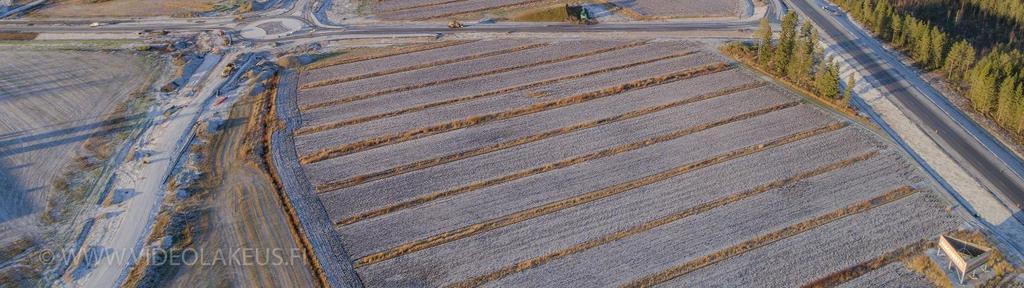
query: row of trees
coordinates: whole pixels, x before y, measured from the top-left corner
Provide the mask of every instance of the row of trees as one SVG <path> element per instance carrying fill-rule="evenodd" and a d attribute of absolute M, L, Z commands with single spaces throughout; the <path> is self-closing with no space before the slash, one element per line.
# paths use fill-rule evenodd
<path fill-rule="evenodd" d="M 843 93 L 840 89 L 839 81 L 841 81 L 838 66 L 830 59 L 824 59 L 823 54 L 818 45 L 819 34 L 809 21 L 801 24 L 796 14 L 791 11 L 783 17 L 780 34 L 777 41 L 773 41 L 774 35 L 767 18 L 762 18 L 758 33 L 758 40 L 754 56 L 757 65 L 763 69 L 798 86 L 816 93 L 827 100 L 847 106 L 851 92 Z"/>
<path fill-rule="evenodd" d="M 976 49 L 966 40 L 956 40 L 936 26 L 895 9 L 888 0 L 837 0 L 837 4 L 845 8 L 851 15 L 877 36 L 903 52 L 915 61 L 921 69 L 941 71 L 970 101 L 973 109 L 991 118 L 1002 127 L 1019 134 L 1024 132 L 1024 79 L 1022 75 L 1024 64 L 1024 55 L 1017 49 L 996 46 L 978 60 Z"/>

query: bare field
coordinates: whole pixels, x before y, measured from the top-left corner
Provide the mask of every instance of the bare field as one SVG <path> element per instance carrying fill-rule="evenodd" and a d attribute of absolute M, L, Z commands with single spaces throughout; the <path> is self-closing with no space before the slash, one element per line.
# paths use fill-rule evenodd
<path fill-rule="evenodd" d="M 9 51 L 0 53 L 0 91 L 0 151 L 0 175 L 6 176 L 0 182 L 8 186 L 2 190 L 4 209 L 0 209 L 0 223 L 40 212 L 54 179 L 64 167 L 71 163 L 76 151 L 88 139 L 94 137 L 111 137 L 141 115 L 107 121 L 105 116 L 134 93 L 144 89 L 153 75 L 152 60 L 127 54 L 80 52 L 21 52 Z"/>
<path fill-rule="evenodd" d="M 957 228 L 962 222 L 919 169 L 896 148 L 866 128 L 805 103 L 795 94 L 758 78 L 698 44 L 685 42 L 648 42 L 591 54 L 586 51 L 622 46 L 625 42 L 596 42 L 570 52 L 562 45 L 577 46 L 572 42 L 537 43 L 540 47 L 480 58 L 472 55 L 501 50 L 500 43 L 476 42 L 370 60 L 384 67 L 357 62 L 310 71 L 318 81 L 340 80 L 329 85 L 283 93 L 290 118 L 301 118 L 274 150 L 289 153 L 286 171 L 299 171 L 304 186 L 290 188 L 288 194 L 316 199 L 315 211 L 297 211 L 313 223 L 333 223 L 332 227 L 314 227 L 319 239 L 333 239 L 329 249 L 342 249 L 362 283 L 369 287 L 425 287 L 676 286 L 795 286 L 808 283 L 889 252 Z M 913 275 L 885 267 L 855 280 L 864 283 L 920 283 Z M 529 66 L 538 55 L 527 52 L 563 46 L 548 59 L 583 57 Z M 381 3 L 410 11 L 444 1 L 406 1 L 401 3 Z M 363 92 L 361 84 L 383 92 L 346 101 Z M 484 66 L 501 72 L 473 74 L 462 71 Z M 424 64 L 437 62 L 468 68 L 456 70 Z M 429 82 L 401 74 L 433 76 Z M 331 103 L 312 108 L 302 103 Z"/>
<path fill-rule="evenodd" d="M 458 18 L 462 15 L 468 15 L 477 12 L 514 7 L 526 7 L 555 2 L 551 0 L 415 0 L 411 1 L 401 0 L 388 0 L 384 1 L 375 1 L 371 9 L 377 17 L 387 20 L 423 20 L 453 18 Z"/>
<path fill-rule="evenodd" d="M 66 242 L 74 240 L 73 221 L 83 210 L 92 209 L 97 197 L 92 190 L 119 142 L 147 118 L 136 108 L 146 106 L 142 96 L 166 69 L 162 60 L 128 53 L 60 51 L 0 51 L 0 195 L 4 200 L 0 202 L 0 243 L 12 239 L 27 239 L 33 243 L 26 253 L 2 261 L 15 266 L 30 263 L 19 276 L 34 280 L 41 265 L 33 254 L 44 249 L 61 249 Z"/>
<path fill-rule="evenodd" d="M 635 12 L 643 18 L 690 18 L 713 17 L 737 17 L 741 12 L 742 7 L 741 2 L 747 0 L 635 0 L 631 1 L 609 1 L 612 3 Z"/>
<path fill-rule="evenodd" d="M 65 0 L 61 1 L 52 1 L 41 8 L 31 13 L 29 17 L 56 17 L 63 18 L 96 17 L 108 16 L 115 17 L 146 16 L 183 16 L 195 13 L 211 11 L 219 4 L 227 1 L 221 0 L 116 0 L 105 1 L 83 0 Z"/>

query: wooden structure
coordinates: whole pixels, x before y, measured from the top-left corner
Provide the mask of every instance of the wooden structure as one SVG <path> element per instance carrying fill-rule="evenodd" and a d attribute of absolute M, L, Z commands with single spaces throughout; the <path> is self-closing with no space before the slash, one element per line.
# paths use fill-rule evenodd
<path fill-rule="evenodd" d="M 952 266 L 957 269 L 960 284 L 964 283 L 966 276 L 977 268 L 985 264 L 991 255 L 991 249 L 978 246 L 956 238 L 940 235 L 938 245 L 942 253 L 946 255 L 949 260 L 947 267 L 948 270 Z"/>

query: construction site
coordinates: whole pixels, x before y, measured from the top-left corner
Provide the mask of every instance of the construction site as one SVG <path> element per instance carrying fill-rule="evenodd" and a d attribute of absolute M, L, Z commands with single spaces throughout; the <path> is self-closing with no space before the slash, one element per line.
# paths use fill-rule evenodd
<path fill-rule="evenodd" d="M 1024 166 L 1015 160 L 1015 146 L 956 113 L 899 53 L 872 41 L 870 32 L 827 1 L 795 0 L 568 1 L 562 0 L 206 0 L 0 1 L 0 197 L 0 287 L 938 287 L 1024 287 L 1024 219 L 1014 187 L 1024 187 Z M 1015 86 L 999 87 L 993 94 L 1015 93 Z"/>

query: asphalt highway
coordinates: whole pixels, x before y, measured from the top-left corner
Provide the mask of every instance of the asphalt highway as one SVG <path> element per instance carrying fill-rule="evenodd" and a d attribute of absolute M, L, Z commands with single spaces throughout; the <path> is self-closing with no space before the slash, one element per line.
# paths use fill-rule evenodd
<path fill-rule="evenodd" d="M 841 23 L 835 18 L 844 16 L 833 16 L 822 10 L 815 0 L 787 0 L 791 7 L 815 23 L 823 32 L 836 41 L 842 51 L 867 70 L 860 72 L 874 76 L 888 93 L 889 98 L 918 125 L 950 155 L 962 165 L 977 179 L 990 190 L 1003 195 L 1019 208 L 1024 204 L 1024 183 L 1020 160 L 996 141 L 985 131 L 954 108 L 936 91 L 930 85 L 921 85 L 924 81 L 907 67 L 883 49 L 876 40 L 861 30 L 846 23 Z"/>

